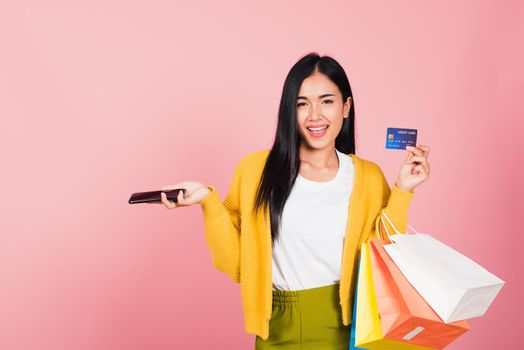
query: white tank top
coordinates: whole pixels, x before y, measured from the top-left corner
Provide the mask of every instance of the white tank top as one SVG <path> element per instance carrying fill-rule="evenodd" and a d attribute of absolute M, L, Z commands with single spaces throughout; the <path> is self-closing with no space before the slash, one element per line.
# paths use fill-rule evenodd
<path fill-rule="evenodd" d="M 339 161 L 339 168 L 335 177 L 326 182 L 319 182 L 306 179 L 299 174 L 283 209 L 279 239 L 275 243 L 272 254 L 272 272 L 273 290 L 299 290 L 319 287 L 339 283 L 340 277 L 343 242 L 346 229 L 348 214 L 348 207 L 353 187 L 354 173 L 354 167 L 353 160 L 350 156 L 336 150 Z"/>

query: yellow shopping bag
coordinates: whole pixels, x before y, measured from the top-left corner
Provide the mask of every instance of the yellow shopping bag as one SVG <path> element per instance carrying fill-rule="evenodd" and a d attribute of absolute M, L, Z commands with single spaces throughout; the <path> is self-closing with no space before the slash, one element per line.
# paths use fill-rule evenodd
<path fill-rule="evenodd" d="M 374 286 L 373 282 L 370 257 L 370 248 L 369 243 L 363 243 L 361 247 L 358 280 L 358 290 L 356 306 L 356 323 L 355 346 L 361 348 L 372 350 L 400 350 L 404 349 L 421 350 L 432 349 L 426 347 L 410 344 L 397 340 L 385 339 L 383 336 Z"/>

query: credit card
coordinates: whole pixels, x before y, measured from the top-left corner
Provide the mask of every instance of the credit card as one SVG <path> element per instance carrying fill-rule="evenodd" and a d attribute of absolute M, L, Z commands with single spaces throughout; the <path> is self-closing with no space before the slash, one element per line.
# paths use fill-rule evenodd
<path fill-rule="evenodd" d="M 411 146 L 415 147 L 417 138 L 417 129 L 397 128 L 387 128 L 386 141 L 386 149 L 406 149 L 406 146 Z"/>

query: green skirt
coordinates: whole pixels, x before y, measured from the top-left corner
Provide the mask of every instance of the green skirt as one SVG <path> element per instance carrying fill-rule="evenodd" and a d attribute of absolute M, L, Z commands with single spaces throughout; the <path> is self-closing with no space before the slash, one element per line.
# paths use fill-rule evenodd
<path fill-rule="evenodd" d="M 272 349 L 301 349 L 328 350 L 349 349 L 350 335 L 350 326 L 343 325 L 339 298 L 339 283 L 336 284 L 308 289 L 294 291 L 280 290 L 273 290 L 272 314 L 269 325 L 269 336 L 266 341 L 257 335 L 255 341 L 255 350 Z"/>

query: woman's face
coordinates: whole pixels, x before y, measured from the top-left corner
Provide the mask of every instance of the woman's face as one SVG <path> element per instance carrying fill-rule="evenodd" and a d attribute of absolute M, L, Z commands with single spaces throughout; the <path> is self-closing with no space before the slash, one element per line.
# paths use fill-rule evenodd
<path fill-rule="evenodd" d="M 335 144 L 335 140 L 341 129 L 344 117 L 348 117 L 351 104 L 351 97 L 344 103 L 340 92 L 337 85 L 331 81 L 328 77 L 321 73 L 314 71 L 310 76 L 305 79 L 302 84 L 296 101 L 298 129 L 301 137 L 301 143 L 309 148 L 320 149 L 326 148 Z"/>

